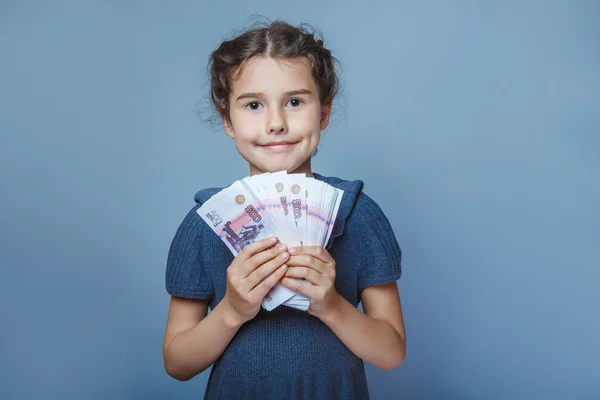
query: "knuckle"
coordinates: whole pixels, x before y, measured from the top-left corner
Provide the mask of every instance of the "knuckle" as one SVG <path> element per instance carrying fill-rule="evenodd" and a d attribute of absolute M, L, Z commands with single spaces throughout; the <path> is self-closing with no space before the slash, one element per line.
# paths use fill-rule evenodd
<path fill-rule="evenodd" d="M 246 256 L 251 252 L 252 246 L 253 245 L 246 245 L 248 246 L 244 246 L 242 249 L 238 254 L 239 257 L 239 255 Z"/>
<path fill-rule="evenodd" d="M 267 291 L 271 288 L 272 284 L 271 279 L 265 279 L 260 285 L 261 289 Z"/>
<path fill-rule="evenodd" d="M 276 257 L 281 253 L 284 251 L 278 250 L 274 248 L 275 249 L 270 250 L 269 258 L 272 259 Z"/>
<path fill-rule="evenodd" d="M 324 254 L 324 251 L 322 247 L 317 247 L 315 251 L 316 255 L 319 256 L 320 256 Z"/>
<path fill-rule="evenodd" d="M 248 295 L 245 300 L 246 305 L 249 307 L 253 307 L 255 305 L 256 301 L 252 295 Z"/>
<path fill-rule="evenodd" d="M 263 280 L 260 284 L 260 285 L 263 289 L 267 289 L 267 290 L 271 288 L 273 279 L 274 278 L 270 277 L 268 278 Z"/>
<path fill-rule="evenodd" d="M 260 268 L 256 270 L 257 277 L 261 279 L 262 279 L 266 276 L 266 272 L 264 268 Z"/>
<path fill-rule="evenodd" d="M 231 286 L 237 289 L 239 285 L 239 282 L 237 278 L 233 275 L 228 275 L 227 280 Z"/>
<path fill-rule="evenodd" d="M 247 268 L 249 270 L 254 270 L 257 266 L 257 261 L 254 257 L 250 259 L 245 263 L 245 268 Z"/>

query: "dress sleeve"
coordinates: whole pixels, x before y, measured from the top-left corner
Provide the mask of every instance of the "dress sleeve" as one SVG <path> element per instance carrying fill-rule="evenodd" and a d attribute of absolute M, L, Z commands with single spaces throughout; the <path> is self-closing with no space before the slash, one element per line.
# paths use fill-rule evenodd
<path fill-rule="evenodd" d="M 366 286 L 394 282 L 400 278 L 402 272 L 401 267 L 401 260 L 402 252 L 389 221 L 381 209 L 375 201 L 364 195 L 361 210 L 361 217 L 364 228 L 363 251 L 363 262 L 358 271 L 358 291 L 361 292 Z"/>
<path fill-rule="evenodd" d="M 165 282 L 167 292 L 173 296 L 195 299 L 212 299 L 214 292 L 212 282 L 203 262 L 203 235 L 205 223 L 196 211 L 201 205 L 197 204 L 186 216 L 178 228 L 171 243 L 167 259 Z"/>

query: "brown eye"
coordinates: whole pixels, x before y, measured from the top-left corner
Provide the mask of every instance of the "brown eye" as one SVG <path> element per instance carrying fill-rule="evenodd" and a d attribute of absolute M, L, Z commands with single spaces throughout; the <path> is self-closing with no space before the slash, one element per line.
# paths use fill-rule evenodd
<path fill-rule="evenodd" d="M 302 104 L 302 100 L 297 98 L 292 98 L 294 99 L 290 99 L 288 103 L 290 104 L 290 106 L 295 108 L 296 107 L 300 106 Z"/>
<path fill-rule="evenodd" d="M 245 106 L 251 110 L 255 111 L 259 109 L 261 105 L 259 102 L 253 102 L 249 103 Z"/>

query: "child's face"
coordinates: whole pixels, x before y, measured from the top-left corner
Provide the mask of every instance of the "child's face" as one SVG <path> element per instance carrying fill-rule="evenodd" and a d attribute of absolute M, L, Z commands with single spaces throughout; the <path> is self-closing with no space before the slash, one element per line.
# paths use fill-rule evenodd
<path fill-rule="evenodd" d="M 267 57 L 256 57 L 247 63 L 237 77 L 234 72 L 233 89 L 229 97 L 230 107 L 230 121 L 225 120 L 225 131 L 233 139 L 240 154 L 249 162 L 251 175 L 282 170 L 286 170 L 290 173 L 297 172 L 310 173 L 310 157 L 319 143 L 321 130 L 325 129 L 328 123 L 330 106 L 320 104 L 318 89 L 312 76 L 309 60 L 305 58 L 277 60 Z M 288 143 L 277 147 L 270 144 L 281 142 Z"/>

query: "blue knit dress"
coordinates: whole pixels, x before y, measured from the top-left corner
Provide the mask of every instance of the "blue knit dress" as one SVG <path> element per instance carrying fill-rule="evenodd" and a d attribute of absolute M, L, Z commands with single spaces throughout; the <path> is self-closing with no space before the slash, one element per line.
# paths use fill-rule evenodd
<path fill-rule="evenodd" d="M 203 399 L 262 399 L 280 400 L 299 399 L 370 399 L 363 360 L 356 356 L 320 319 L 305 312 L 282 305 L 270 312 L 261 307 L 256 317 L 242 325 L 221 356 L 213 365 Z M 361 292 L 365 286 L 397 281 L 401 275 L 401 250 L 389 222 L 376 202 L 362 192 L 363 182 L 359 180 L 350 181 L 313 173 L 313 177 L 345 191 L 341 203 L 331 236 L 326 248 L 336 261 L 336 274 L 335 289 L 349 302 L 358 308 Z M 166 291 L 173 296 L 208 300 L 211 310 L 223 299 L 226 289 L 226 270 L 235 257 L 196 212 L 200 205 L 223 188 L 208 188 L 196 193 L 194 206 L 185 217 L 176 232 L 168 254 L 166 269 Z"/>

